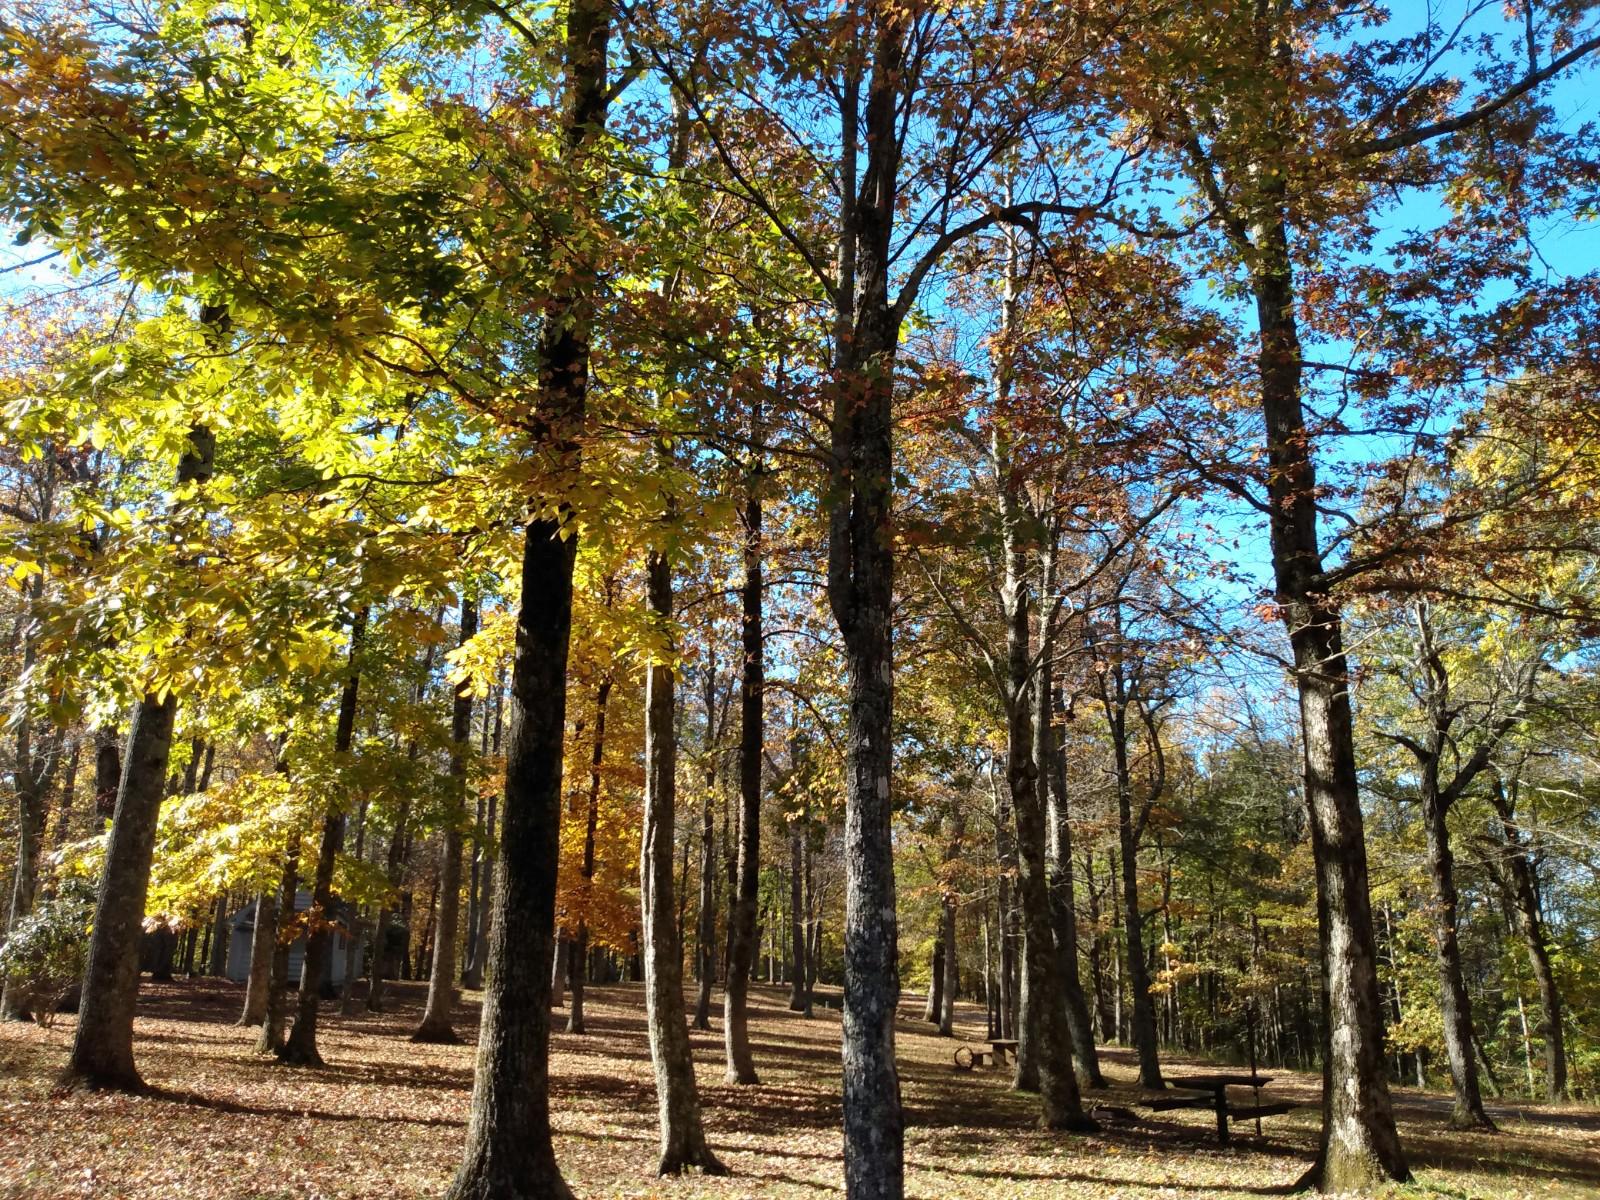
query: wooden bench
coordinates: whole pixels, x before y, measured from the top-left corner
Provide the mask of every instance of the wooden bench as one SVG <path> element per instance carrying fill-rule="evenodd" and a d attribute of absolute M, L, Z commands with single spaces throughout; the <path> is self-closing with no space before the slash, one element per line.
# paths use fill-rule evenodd
<path fill-rule="evenodd" d="M 956 1069 L 971 1071 L 975 1066 L 987 1064 L 996 1067 L 1005 1065 L 1007 1061 L 1007 1053 L 1015 1051 L 1017 1044 L 1016 1040 L 994 1039 L 986 1041 L 965 1044 L 957 1048 L 953 1055 Z"/>
<path fill-rule="evenodd" d="M 1287 1102 L 1260 1103 L 1258 1091 L 1272 1081 L 1267 1076 L 1215 1074 L 1185 1076 L 1166 1080 L 1171 1087 L 1196 1094 L 1165 1097 L 1143 1102 L 1143 1106 L 1153 1111 L 1168 1111 L 1186 1108 L 1212 1109 L 1216 1117 L 1217 1140 L 1221 1145 L 1229 1142 L 1229 1118 L 1246 1120 L 1286 1114 L 1299 1106 Z M 1226 1090 L 1233 1086 L 1253 1088 L 1258 1102 L 1251 1105 L 1229 1105 Z"/>

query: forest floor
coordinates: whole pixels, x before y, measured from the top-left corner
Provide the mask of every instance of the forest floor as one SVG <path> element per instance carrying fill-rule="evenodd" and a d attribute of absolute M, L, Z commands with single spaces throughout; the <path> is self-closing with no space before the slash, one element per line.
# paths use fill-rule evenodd
<path fill-rule="evenodd" d="M 143 985 L 135 1049 L 152 1096 L 64 1095 L 51 1090 L 72 1035 L 72 1017 L 47 1030 L 19 1024 L 0 1027 L 0 1197 L 282 1200 L 440 1196 L 458 1164 L 472 1080 L 471 1046 L 415 1046 L 406 1039 L 420 1012 L 422 985 L 395 985 L 393 1012 L 343 1017 L 324 1007 L 323 1069 L 285 1068 L 251 1053 L 253 1033 L 234 1026 L 243 989 L 220 981 L 200 980 Z M 710 1139 L 733 1176 L 656 1180 L 656 1112 L 639 985 L 589 988 L 586 1035 L 554 1034 L 552 1081 L 557 1154 L 579 1198 L 813 1199 L 842 1192 L 838 1012 L 821 1010 L 811 1019 L 786 1011 L 784 989 L 753 988 L 752 1036 L 762 1085 L 738 1088 L 722 1082 L 720 1027 L 693 1040 Z M 1284 1195 L 1301 1174 L 1317 1142 L 1319 1077 L 1280 1072 L 1263 1099 L 1294 1099 L 1308 1107 L 1265 1121 L 1263 1138 L 1242 1122 L 1228 1148 L 1215 1145 L 1211 1113 L 1141 1111 L 1130 1055 L 1112 1047 L 1105 1055 L 1113 1087 L 1085 1098 L 1131 1112 L 1135 1119 L 1109 1114 L 1097 1135 L 1048 1134 L 1033 1127 L 1037 1100 L 1009 1090 L 1006 1070 L 954 1071 L 951 1041 L 932 1036 L 907 999 L 897 1041 L 907 1116 L 907 1196 L 921 1200 L 1039 1197 L 1216 1197 Z M 1600 1109 L 1494 1102 L 1499 1136 L 1459 1134 L 1446 1129 L 1447 1096 L 1399 1088 L 1396 1100 L 1417 1183 L 1397 1194 L 1463 1197 L 1600 1196 Z M 466 996 L 457 1027 L 470 1032 L 478 1014 L 477 995 Z M 981 1033 L 981 1011 L 964 1010 L 961 1033 Z M 1172 1058 L 1173 1075 L 1205 1064 Z"/>

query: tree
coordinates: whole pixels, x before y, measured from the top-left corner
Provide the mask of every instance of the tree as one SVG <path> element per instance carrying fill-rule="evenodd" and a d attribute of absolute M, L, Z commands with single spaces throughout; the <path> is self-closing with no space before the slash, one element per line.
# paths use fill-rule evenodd
<path fill-rule="evenodd" d="M 728 1173 L 707 1143 L 701 1119 L 683 999 L 681 946 L 673 920 L 673 832 L 676 809 L 676 747 L 675 691 L 671 665 L 663 660 L 675 650 L 668 623 L 673 620 L 671 566 L 665 549 L 652 550 L 647 561 L 647 602 L 652 615 L 663 624 L 664 651 L 648 668 L 646 688 L 646 786 L 644 829 L 640 854 L 642 925 L 647 1022 L 657 1089 L 662 1151 L 658 1169 L 663 1176 L 694 1167 L 714 1176 Z"/>
<path fill-rule="evenodd" d="M 61 1079 L 65 1087 L 141 1091 L 144 1085 L 133 1059 L 133 1018 L 138 986 L 138 953 L 158 815 L 164 790 L 177 704 L 177 695 L 170 691 L 147 693 L 134 710 L 90 942 L 79 1017 L 69 1061 Z M 179 492 L 200 495 L 188 485 L 203 484 L 211 475 L 216 439 L 207 425 L 196 425 L 190 431 L 189 444 L 178 464 L 176 481 Z M 225 337 L 227 314 L 222 308 L 205 307 L 199 317 L 208 337 Z M 193 519 L 192 500 L 175 513 L 174 542 L 182 545 L 184 521 Z"/>
<path fill-rule="evenodd" d="M 285 1043 L 277 1055 L 288 1064 L 319 1067 L 323 1063 L 317 1045 L 317 1029 L 323 987 L 329 976 L 335 932 L 333 916 L 335 861 L 343 846 L 347 816 L 338 800 L 324 815 L 313 881 L 311 906 L 307 913 L 306 946 L 299 983 L 296 1018 Z M 351 624 L 349 665 L 341 693 L 333 748 L 336 766 L 353 750 L 360 681 L 360 660 L 369 612 L 364 606 L 354 614 Z"/>
<path fill-rule="evenodd" d="M 503 800 L 501 872 L 491 919 L 489 973 L 479 1037 L 479 1053 L 463 1164 L 450 1191 L 451 1200 L 497 1200 L 509 1196 L 569 1197 L 555 1160 L 549 1120 L 548 1059 L 551 942 L 554 925 L 566 690 L 565 673 L 571 625 L 573 571 L 578 541 L 563 511 L 537 514 L 525 527 L 516 651 L 511 668 L 511 709 Z M 592 309 L 583 287 L 595 283 L 593 267 L 574 276 L 573 290 L 552 297 L 539 347 L 538 417 L 544 432 L 539 448 L 554 455 L 568 472 L 578 469 L 577 433 L 584 414 L 588 380 Z M 607 61 L 612 15 L 609 0 L 578 0 L 567 9 L 560 161 L 577 182 L 594 167 L 589 158 L 604 131 L 608 101 Z"/>
<path fill-rule="evenodd" d="M 459 1041 L 450 1022 L 456 982 L 456 958 L 463 841 L 460 824 L 464 819 L 472 713 L 472 690 L 464 683 L 457 685 L 452 710 L 450 774 L 455 787 L 453 810 L 447 814 L 441 875 L 439 913 L 436 925 L 427 1003 L 419 1026 L 413 1035 L 413 1041 L 452 1043 Z M 460 606 L 460 642 L 464 648 L 476 634 L 478 623 L 478 600 L 463 593 Z"/>

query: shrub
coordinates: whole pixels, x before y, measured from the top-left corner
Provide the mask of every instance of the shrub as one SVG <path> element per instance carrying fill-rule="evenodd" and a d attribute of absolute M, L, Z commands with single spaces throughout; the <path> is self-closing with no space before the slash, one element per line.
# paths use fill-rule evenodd
<path fill-rule="evenodd" d="M 77 987 L 85 969 L 96 895 L 91 881 L 69 877 L 55 895 L 41 901 L 33 912 L 19 922 L 0 949 L 0 977 L 21 991 L 21 1004 L 41 1025 L 49 1027 L 59 1006 Z"/>

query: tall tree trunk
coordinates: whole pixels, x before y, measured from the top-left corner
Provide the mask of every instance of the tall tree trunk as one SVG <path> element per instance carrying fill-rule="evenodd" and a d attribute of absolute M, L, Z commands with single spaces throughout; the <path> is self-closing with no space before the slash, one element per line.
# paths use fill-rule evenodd
<path fill-rule="evenodd" d="M 571 938 L 561 935 L 558 930 L 553 946 L 551 980 L 552 996 L 551 1003 L 552 1007 L 561 1007 L 564 1002 L 565 989 L 570 972 Z"/>
<path fill-rule="evenodd" d="M 943 982 L 938 1024 L 939 1036 L 953 1037 L 954 1009 L 959 983 L 959 956 L 957 952 L 957 923 L 958 901 L 954 888 L 947 887 L 941 903 L 941 939 L 945 949 L 943 968 Z M 958 832 L 951 845 L 957 844 L 960 836 Z"/>
<path fill-rule="evenodd" d="M 613 684 L 609 676 L 600 681 L 595 700 L 595 716 L 581 876 L 584 881 L 584 905 L 586 910 L 591 898 L 590 891 L 596 867 L 596 840 L 608 701 Z M 585 916 L 580 912 L 577 929 L 568 960 L 571 997 L 566 1033 L 584 1034 L 584 991 L 590 956 L 588 930 Z"/>
<path fill-rule="evenodd" d="M 256 899 L 254 923 L 244 1005 L 238 1024 L 242 1026 L 258 1026 L 265 1020 L 268 1007 L 273 958 L 277 937 L 278 915 L 278 894 L 276 889 L 268 888 L 259 893 Z"/>
<path fill-rule="evenodd" d="M 661 1148 L 657 1173 L 669 1176 L 695 1167 L 712 1176 L 728 1173 L 705 1139 L 684 1007 L 681 948 L 674 919 L 673 859 L 676 800 L 676 750 L 675 698 L 672 668 L 666 661 L 652 661 L 647 671 L 645 749 L 646 782 L 640 863 L 642 948 L 649 1040 L 657 1090 Z M 673 601 L 670 563 L 663 551 L 651 551 L 647 564 L 647 604 L 668 638 L 667 657 L 672 655 L 671 625 Z"/>
<path fill-rule="evenodd" d="M 1547 932 L 1538 899 L 1533 865 L 1520 829 L 1516 823 L 1514 801 L 1501 780 L 1495 778 L 1491 793 L 1499 816 L 1505 849 L 1506 877 L 1503 883 L 1515 913 L 1518 931 L 1523 939 L 1539 991 L 1543 1016 L 1539 1031 L 1545 1043 L 1545 1078 L 1547 1099 L 1554 1103 L 1567 1099 L 1567 1069 L 1562 1010 L 1562 999 L 1552 965 Z"/>
<path fill-rule="evenodd" d="M 1022 750 L 1011 754 L 1009 764 L 1016 817 L 1019 867 L 1018 887 L 1024 924 L 1021 1009 L 1024 1014 L 1019 1027 L 1019 1040 L 1032 1039 L 1032 1070 L 1036 1072 L 1042 1104 L 1041 1124 L 1050 1129 L 1091 1129 L 1096 1127 L 1083 1112 L 1073 1062 L 1072 1044 L 1057 967 L 1047 880 L 1045 876 L 1043 786 L 1031 759 L 1031 730 L 1027 729 L 1028 680 L 1015 677 L 1016 658 L 1013 654 L 1013 694 L 1009 725 Z M 1025 1066 L 1020 1043 L 1015 1084 L 1022 1086 Z"/>
<path fill-rule="evenodd" d="M 487 804 L 485 834 L 488 845 L 484 856 L 478 924 L 474 932 L 475 949 L 472 965 L 465 978 L 464 986 L 478 991 L 483 985 L 483 974 L 487 959 L 487 944 L 492 921 L 492 903 L 496 885 L 496 864 L 499 856 L 493 850 L 499 797 L 489 796 Z M 495 739 L 498 745 L 498 732 Z"/>
<path fill-rule="evenodd" d="M 891 826 L 893 747 L 893 558 L 891 550 L 894 362 L 902 318 L 888 290 L 898 187 L 900 99 L 910 18 L 903 8 L 884 6 L 872 9 L 864 132 L 857 127 L 860 78 L 854 65 L 846 67 L 843 114 L 841 259 L 831 453 L 834 491 L 829 530 L 828 598 L 845 644 L 848 685 L 844 844 L 845 874 L 843 1060 L 843 1101 L 846 1193 L 850 1200 L 900 1200 L 904 1190 L 904 1121 L 895 1056 L 895 1019 L 900 988 Z M 858 191 L 855 171 L 863 140 L 867 160 Z"/>
<path fill-rule="evenodd" d="M 380 905 L 374 924 L 373 942 L 366 1009 L 372 1012 L 382 1011 L 384 986 L 389 966 L 389 947 L 393 917 L 393 909 L 386 903 Z M 399 805 L 387 852 L 386 875 L 391 891 L 399 890 L 406 864 L 409 831 L 410 797 L 403 797 Z"/>
<path fill-rule="evenodd" d="M 323 987 L 328 979 L 335 936 L 332 914 L 334 900 L 333 877 L 337 856 L 343 847 L 347 815 L 336 805 L 325 816 L 316 864 L 295 1022 L 279 1056 L 285 1063 L 308 1066 L 323 1065 L 317 1044 L 317 1028 Z M 352 751 L 359 693 L 360 665 L 367 620 L 367 609 L 360 609 L 352 622 L 347 677 L 342 689 L 334 743 L 335 762 L 344 762 Z"/>
<path fill-rule="evenodd" d="M 1047 869 L 1057 966 L 1075 1058 L 1083 1083 L 1095 1089 L 1108 1086 L 1098 1060 L 1091 1017 L 1080 976 L 1072 842 L 1065 776 L 1065 757 L 1054 738 L 1050 717 L 1052 689 L 1051 668 L 1052 656 L 1047 639 L 1036 692 L 1035 738 L 1039 763 L 1045 764 L 1048 799 L 1046 811 L 1047 835 Z"/>
<path fill-rule="evenodd" d="M 1131 781 L 1129 777 L 1126 738 L 1114 736 L 1117 776 L 1120 861 L 1122 896 L 1122 919 L 1132 1013 L 1130 1032 L 1139 1060 L 1139 1081 L 1142 1087 L 1158 1089 L 1165 1087 L 1160 1071 L 1154 1013 L 1150 992 L 1150 977 L 1145 953 L 1143 923 L 1138 887 L 1137 849 L 1130 801 Z"/>
<path fill-rule="evenodd" d="M 803 912 L 803 883 L 805 826 L 799 818 L 790 820 L 790 988 L 789 1010 L 803 1013 L 807 1010 L 806 990 L 806 945 Z"/>
<path fill-rule="evenodd" d="M 1125 666 L 1121 656 L 1122 626 L 1122 596 L 1120 590 L 1108 608 L 1113 622 L 1107 669 L 1100 674 L 1100 696 L 1113 751 L 1122 906 L 1121 913 L 1131 1004 L 1130 1034 L 1139 1060 L 1139 1083 L 1145 1088 L 1164 1089 L 1159 1062 L 1157 1036 L 1138 887 L 1138 849 L 1148 813 L 1155 798 L 1154 791 L 1135 814 L 1128 723 L 1129 709 L 1145 700 L 1137 691 L 1142 685 Z"/>
<path fill-rule="evenodd" d="M 366 933 L 366 909 L 356 911 L 355 918 L 347 935 L 344 954 L 342 981 L 340 987 L 340 1013 L 346 1017 L 355 1012 L 355 985 L 359 972 L 360 958 Z M 364 796 L 358 807 L 354 845 L 352 856 L 357 863 L 364 862 L 366 833 L 369 802 Z"/>
<path fill-rule="evenodd" d="M 724 997 L 724 1030 L 727 1083 L 754 1084 L 758 1082 L 748 1036 L 748 987 L 757 950 L 756 929 L 760 863 L 759 859 L 765 695 L 763 614 L 762 505 L 759 493 L 761 467 L 758 461 L 750 469 L 743 511 L 743 583 L 741 591 L 741 638 L 743 659 L 741 676 L 740 791 L 737 892 L 729 904 L 730 942 Z M 762 418 L 758 399 L 751 410 L 752 439 L 758 446 L 762 435 Z"/>
<path fill-rule="evenodd" d="M 452 710 L 452 750 L 450 769 L 453 802 L 445 832 L 438 921 L 436 926 L 428 995 L 424 1013 L 412 1040 L 418 1042 L 457 1044 L 460 1040 L 450 1022 L 456 984 L 456 948 L 459 918 L 463 846 L 461 823 L 466 817 L 467 758 L 471 735 L 472 695 L 470 685 L 464 681 L 456 687 Z M 476 635 L 478 627 L 478 602 L 463 592 L 460 608 L 460 644 L 464 646 Z"/>
<path fill-rule="evenodd" d="M 1422 793 L 1429 873 L 1434 892 L 1434 936 L 1436 963 L 1440 981 L 1441 1016 L 1453 1091 L 1452 1127 L 1495 1129 L 1483 1106 L 1475 1058 L 1470 1003 L 1463 972 L 1458 935 L 1459 895 L 1454 881 L 1453 860 L 1447 825 L 1448 806 L 1440 795 L 1434 770 L 1424 769 L 1425 780 Z"/>
<path fill-rule="evenodd" d="M 135 707 L 105 856 L 73 1046 L 60 1083 L 70 1088 L 142 1090 L 144 1085 L 135 1065 L 132 1046 L 134 1011 L 138 990 L 139 950 L 158 819 L 170 757 L 178 696 L 172 692 L 146 694 Z M 216 440 L 210 428 L 198 424 L 189 431 L 189 444 L 177 468 L 177 488 L 211 478 Z M 200 315 L 202 325 L 219 341 L 226 337 L 227 317 L 223 308 L 203 304 Z M 178 503 L 186 509 L 194 502 L 185 500 Z"/>
<path fill-rule="evenodd" d="M 402 977 L 409 978 L 411 899 L 410 890 L 401 890 L 409 865 L 412 846 L 411 797 L 405 794 L 400 800 L 387 852 L 386 875 L 391 893 L 399 893 L 401 922 L 405 932 L 405 946 L 399 966 Z M 380 906 L 374 923 L 373 946 L 366 1006 L 369 1012 L 381 1012 L 390 963 L 389 947 L 395 914 L 387 900 Z M 426 699 L 438 644 L 431 639 L 424 651 L 421 676 L 412 695 L 419 707 Z M 407 746 L 407 761 L 414 762 L 420 757 L 420 746 L 413 740 Z M 434 610 L 434 620 L 443 616 L 443 606 Z"/>
<path fill-rule="evenodd" d="M 474 990 L 481 989 L 487 954 L 487 943 L 495 881 L 495 828 L 498 796 L 489 796 L 486 806 L 486 824 L 478 838 L 477 857 L 480 861 L 479 897 L 476 918 L 471 930 L 472 946 L 468 968 L 463 978 L 464 986 Z M 504 683 L 503 672 L 496 685 L 491 734 L 486 712 L 484 752 L 498 758 L 502 750 L 503 724 Z"/>
<path fill-rule="evenodd" d="M 942 1007 L 945 953 L 941 921 L 930 955 L 930 970 L 928 990 L 923 1015 L 924 1022 L 937 1024 Z"/>
<path fill-rule="evenodd" d="M 277 1054 L 282 1050 L 287 1013 L 290 956 L 293 942 L 301 936 L 295 919 L 299 885 L 298 870 L 300 841 L 297 833 L 285 854 L 283 870 L 272 915 L 275 919 L 269 929 L 270 965 L 267 977 L 266 1000 L 255 1049 L 259 1054 Z M 258 935 L 264 927 L 258 913 Z"/>
<path fill-rule="evenodd" d="M 1323 1127 L 1319 1160 L 1310 1173 L 1325 1191 L 1355 1191 L 1411 1177 L 1394 1120 L 1384 1063 L 1383 1034 L 1362 811 L 1358 786 L 1347 665 L 1342 645 L 1340 609 L 1324 581 L 1317 526 L 1318 488 L 1301 398 L 1301 352 L 1295 314 L 1295 294 L 1286 220 L 1279 208 L 1259 223 L 1254 240 L 1252 280 L 1261 339 L 1258 366 L 1268 451 L 1267 493 L 1277 599 L 1291 645 L 1301 718 L 1304 779 L 1317 884 L 1324 995 L 1327 1012 Z"/>
<path fill-rule="evenodd" d="M 114 726 L 98 726 L 94 732 L 95 758 L 95 812 L 102 820 L 109 820 L 113 817 L 122 769 L 121 740 Z"/>
<path fill-rule="evenodd" d="M 716 733 L 717 724 L 716 687 L 716 661 L 713 653 L 708 652 L 704 690 L 706 721 L 705 795 L 703 800 L 700 839 L 700 896 L 697 931 L 698 991 L 692 1028 L 709 1032 L 712 987 L 717 973 L 716 950 L 716 870 L 714 824 L 714 804 L 718 789 Z"/>
<path fill-rule="evenodd" d="M 554 935 L 566 701 L 566 681 L 577 535 L 546 516 L 529 523 L 525 538 L 503 805 L 500 872 L 492 918 L 489 964 L 464 1161 L 449 1193 L 450 1200 L 508 1200 L 511 1196 L 563 1200 L 571 1195 L 555 1162 L 549 1117 L 550 939 Z M 559 451 L 569 471 L 578 469 L 577 436 L 585 410 L 592 311 L 582 296 L 558 295 L 549 299 L 540 347 L 541 372 L 539 408 L 550 448 Z M 564 109 L 560 127 L 566 164 L 578 168 L 606 122 L 610 0 L 572 0 L 566 15 Z"/>
<path fill-rule="evenodd" d="M 1018 874 L 1013 809 L 1008 789 L 998 788 L 991 773 L 996 854 L 999 872 L 996 884 L 996 934 L 997 940 L 995 988 L 996 1026 L 1000 1038 L 1017 1040 L 1015 1016 L 1017 1008 L 1013 985 L 1015 975 L 1013 964 L 1020 937 L 1016 924 L 1013 884 Z"/>

